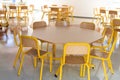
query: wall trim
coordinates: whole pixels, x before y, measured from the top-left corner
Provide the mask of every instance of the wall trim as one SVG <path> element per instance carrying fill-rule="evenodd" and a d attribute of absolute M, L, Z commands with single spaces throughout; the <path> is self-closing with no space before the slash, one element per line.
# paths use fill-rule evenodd
<path fill-rule="evenodd" d="M 92 19 L 96 19 L 98 18 L 93 17 L 81 16 L 70 16 L 68 17 L 80 18 Z"/>

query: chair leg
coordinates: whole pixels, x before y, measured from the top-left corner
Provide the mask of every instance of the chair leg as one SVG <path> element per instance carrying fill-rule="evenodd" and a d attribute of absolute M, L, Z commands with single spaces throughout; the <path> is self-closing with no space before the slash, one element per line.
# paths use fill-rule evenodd
<path fill-rule="evenodd" d="M 15 58 L 13 65 L 13 67 L 16 67 L 16 63 L 18 60 L 18 59 L 20 56 L 22 49 L 20 47 Z"/>
<path fill-rule="evenodd" d="M 34 63 L 34 68 L 36 68 L 37 64 L 37 57 L 34 57 L 34 61 L 33 65 Z"/>
<path fill-rule="evenodd" d="M 44 18 L 45 12 L 43 12 L 43 14 L 41 18 L 42 20 Z"/>
<path fill-rule="evenodd" d="M 112 74 L 114 74 L 114 70 L 113 69 L 111 60 L 106 61 L 108 62 L 108 67 L 109 67 Z"/>
<path fill-rule="evenodd" d="M 56 72 L 55 75 L 56 78 L 60 72 L 60 67 L 59 67 Z"/>
<path fill-rule="evenodd" d="M 23 63 L 24 59 L 25 53 L 22 53 L 22 57 L 20 65 L 18 71 L 18 77 L 20 75 Z"/>
<path fill-rule="evenodd" d="M 49 45 L 49 43 L 47 43 L 47 47 L 46 51 L 48 51 Z"/>
<path fill-rule="evenodd" d="M 44 61 L 45 60 L 41 59 L 41 63 L 40 74 L 40 80 L 42 80 L 42 75 L 44 63 Z"/>
<path fill-rule="evenodd" d="M 63 65 L 60 65 L 60 73 L 59 80 L 62 80 L 62 69 Z"/>
<path fill-rule="evenodd" d="M 83 77 L 83 64 L 81 64 L 80 67 L 80 77 Z"/>
<path fill-rule="evenodd" d="M 52 72 L 52 64 L 53 58 L 51 53 L 50 60 L 50 72 Z"/>
<path fill-rule="evenodd" d="M 86 65 L 83 65 L 83 75 L 82 75 L 84 78 L 86 70 Z"/>
<path fill-rule="evenodd" d="M 89 65 L 87 65 L 88 73 L 88 80 L 90 80 L 90 69 Z"/>
<path fill-rule="evenodd" d="M 104 69 L 105 80 L 108 80 L 108 78 L 105 65 L 104 61 L 102 61 L 103 71 Z"/>

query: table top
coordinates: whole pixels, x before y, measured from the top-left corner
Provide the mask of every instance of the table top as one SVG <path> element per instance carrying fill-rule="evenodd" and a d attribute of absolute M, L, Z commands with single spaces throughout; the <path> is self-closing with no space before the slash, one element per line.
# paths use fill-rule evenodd
<path fill-rule="evenodd" d="M 99 32 L 93 30 L 83 29 L 77 26 L 76 28 L 76 26 L 64 27 L 59 27 L 51 26 L 49 27 L 48 27 L 36 29 L 33 30 L 32 36 L 36 37 L 41 40 L 42 40 L 55 44 L 63 44 L 69 42 L 86 42 L 91 43 L 103 37 L 102 36 Z"/>

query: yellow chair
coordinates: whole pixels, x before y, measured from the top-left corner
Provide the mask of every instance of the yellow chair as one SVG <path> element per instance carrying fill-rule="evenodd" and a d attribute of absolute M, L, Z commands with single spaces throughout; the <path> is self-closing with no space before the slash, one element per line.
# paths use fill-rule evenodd
<path fill-rule="evenodd" d="M 94 22 L 98 25 L 104 22 L 104 20 L 108 19 L 107 18 L 106 11 L 104 7 L 99 7 L 101 8 L 94 8 L 94 13 L 93 11 L 94 16 L 96 19 Z"/>
<path fill-rule="evenodd" d="M 47 23 L 44 21 L 36 21 L 34 22 L 33 23 L 33 30 L 36 29 L 47 27 Z"/>
<path fill-rule="evenodd" d="M 93 30 L 95 30 L 95 24 L 91 22 L 81 22 L 80 24 L 80 28 L 88 29 Z"/>
<path fill-rule="evenodd" d="M 106 27 L 106 26 L 111 27 L 111 21 L 116 18 L 120 18 L 118 16 L 118 12 L 114 10 L 109 10 L 107 19 L 108 20 L 104 21 L 103 26 Z"/>
<path fill-rule="evenodd" d="M 114 36 L 115 36 L 119 33 L 116 33 L 120 31 L 120 19 L 114 19 L 111 21 L 111 25 L 115 32 Z"/>
<path fill-rule="evenodd" d="M 4 10 L 0 10 L 0 23 L 1 21 L 1 20 L 6 19 L 7 21 L 6 12 Z"/>
<path fill-rule="evenodd" d="M 9 7 L 8 14 L 9 18 L 11 17 L 15 17 L 13 18 L 17 17 L 18 13 L 18 7 L 14 5 L 10 5 Z"/>
<path fill-rule="evenodd" d="M 28 11 L 28 6 L 24 5 L 20 5 L 19 7 L 18 5 L 18 19 L 22 18 L 26 18 L 25 19 L 26 22 L 29 17 L 28 15 L 29 9 Z"/>
<path fill-rule="evenodd" d="M 60 19 L 66 21 L 70 22 L 69 17 L 69 7 L 64 5 L 61 9 L 60 12 Z"/>
<path fill-rule="evenodd" d="M 102 24 L 107 18 L 106 9 L 103 7 L 101 7 L 100 9 L 100 13 Z"/>
<path fill-rule="evenodd" d="M 116 44 L 117 38 L 116 36 L 114 39 L 113 37 L 113 41 L 111 46 L 110 47 L 109 45 L 110 49 L 109 51 L 102 51 L 94 49 L 91 51 L 91 55 L 90 56 L 91 60 L 94 59 L 96 59 L 101 60 L 104 72 L 105 80 L 108 80 L 108 78 L 105 65 L 105 61 L 107 61 L 108 65 L 109 68 L 112 74 L 114 73 L 112 66 L 111 57 L 112 54 L 114 50 Z"/>
<path fill-rule="evenodd" d="M 49 23 L 51 19 L 52 20 L 59 21 L 60 19 L 60 9 L 56 6 L 52 6 L 51 5 L 50 10 L 48 14 L 48 19 Z"/>
<path fill-rule="evenodd" d="M 32 13 L 33 13 L 34 9 L 34 5 L 32 4 L 30 4 L 29 7 L 29 12 Z"/>
<path fill-rule="evenodd" d="M 72 43 L 67 43 L 64 45 L 64 49 L 63 56 L 59 59 L 61 59 L 61 62 L 59 67 L 57 71 L 56 72 L 55 76 L 57 76 L 59 73 L 60 77 L 59 75 L 59 80 L 62 80 L 62 74 L 63 66 L 66 64 L 80 64 L 80 76 L 83 77 L 85 73 L 85 69 L 87 66 L 88 71 L 87 75 L 88 73 L 88 80 L 90 80 L 90 66 L 89 62 L 90 56 L 90 45 L 88 43 L 80 42 L 79 43 L 75 42 L 70 42 Z"/>
<path fill-rule="evenodd" d="M 14 42 L 18 48 L 19 47 L 20 47 L 20 41 L 21 31 L 21 27 L 19 26 L 17 26 L 14 28 L 13 28 L 12 32 L 13 31 L 14 38 Z M 19 48 L 16 56 L 13 64 L 13 67 L 16 67 L 16 64 L 18 60 L 20 57 L 22 49 L 21 48 Z"/>
<path fill-rule="evenodd" d="M 9 23 L 8 25 L 8 21 L 6 17 L 6 12 L 4 10 L 0 10 L 0 39 L 2 35 L 3 36 L 5 33 L 6 37 L 7 38 L 8 38 L 7 34 Z"/>
<path fill-rule="evenodd" d="M 99 40 L 94 42 L 91 44 L 93 49 L 96 49 L 105 50 L 109 49 L 109 47 L 111 43 L 114 36 L 114 29 L 110 28 L 106 28 L 105 31 L 105 32 L 102 39 Z"/>
<path fill-rule="evenodd" d="M 120 26 L 120 19 L 115 18 L 115 20 L 114 18 L 111 22 L 111 24 L 113 28 L 118 27 Z"/>
<path fill-rule="evenodd" d="M 46 13 L 47 14 L 48 14 L 50 10 L 48 6 L 49 5 L 45 5 L 41 7 L 42 13 L 43 13 L 41 19 L 43 19 Z"/>
<path fill-rule="evenodd" d="M 25 36 L 21 35 L 20 41 L 21 39 L 20 43 L 20 47 L 18 48 L 21 48 L 21 53 L 22 55 L 20 65 L 18 71 L 18 75 L 20 75 L 23 63 L 25 55 L 28 54 L 28 55 L 32 55 L 34 59 L 34 66 L 36 66 L 37 60 L 38 59 L 42 60 L 41 61 L 40 74 L 40 80 L 42 80 L 42 73 L 44 64 L 44 60 L 49 57 L 47 56 L 49 56 L 50 62 L 50 73 L 52 70 L 52 54 L 50 52 L 42 51 L 40 49 L 40 43 L 37 38 L 30 36 Z M 27 51 L 26 49 L 27 47 Z"/>
<path fill-rule="evenodd" d="M 33 30 L 36 29 L 47 27 L 47 23 L 44 21 L 35 21 L 33 24 Z M 40 39 L 41 43 L 41 50 L 43 48 L 42 45 L 43 43 L 47 43 L 47 46 L 46 51 L 48 51 L 49 45 L 49 43 L 45 41 L 41 40 Z"/>
<path fill-rule="evenodd" d="M 109 14 L 108 17 L 109 19 L 113 19 L 118 18 L 118 12 L 114 10 L 109 10 Z"/>

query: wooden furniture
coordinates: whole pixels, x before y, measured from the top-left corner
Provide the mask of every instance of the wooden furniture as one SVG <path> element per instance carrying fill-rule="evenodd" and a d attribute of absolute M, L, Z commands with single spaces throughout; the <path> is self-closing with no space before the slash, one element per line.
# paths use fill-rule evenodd
<path fill-rule="evenodd" d="M 68 15 L 67 15 L 68 13 L 65 13 L 65 10 L 68 10 L 69 7 L 68 6 L 49 6 L 50 10 L 49 14 L 48 15 L 49 22 L 51 18 L 55 18 L 57 21 L 60 21 L 63 17 L 68 17 Z M 69 12 L 67 11 L 67 12 Z M 63 13 L 64 12 L 64 14 Z M 64 16 L 63 16 L 64 15 Z"/>
<path fill-rule="evenodd" d="M 20 43 L 20 47 L 18 48 L 22 51 L 20 51 L 22 56 L 21 57 L 22 57 L 21 60 L 20 65 L 18 71 L 18 77 L 20 75 L 22 67 L 24 60 L 25 55 L 31 55 L 34 59 L 34 67 L 36 67 L 37 61 L 39 58 L 41 61 L 40 73 L 39 76 L 40 74 L 39 80 L 42 80 L 42 75 L 44 63 L 44 61 L 49 55 L 50 65 L 50 73 L 52 70 L 52 54 L 49 52 L 41 51 L 40 47 L 40 43 L 37 38 L 30 36 L 21 36 L 20 39 L 21 40 Z M 20 54 L 16 54 L 18 55 L 15 57 L 19 58 L 21 56 L 17 56 Z M 27 48 L 30 48 L 28 50 L 24 50 Z"/>
<path fill-rule="evenodd" d="M 98 49 L 106 51 L 108 50 L 113 40 L 114 36 L 114 29 L 110 28 L 105 28 L 105 34 L 102 36 L 104 37 L 92 43 L 92 48 L 94 49 Z"/>
<path fill-rule="evenodd" d="M 116 32 L 120 32 L 120 19 L 113 19 L 111 22 L 112 27 L 115 31 L 114 37 L 115 36 L 119 33 Z"/>
<path fill-rule="evenodd" d="M 47 27 L 47 23 L 44 21 L 37 21 L 33 23 L 33 30 L 38 29 L 45 27 Z M 44 41 L 40 40 L 41 42 L 41 49 L 42 51 L 42 47 L 43 43 L 46 43 L 47 44 L 46 49 L 46 51 L 48 51 L 49 45 L 50 44 Z"/>
<path fill-rule="evenodd" d="M 59 74 L 59 80 L 63 80 L 62 79 L 63 68 L 65 64 L 80 64 L 80 76 L 83 77 L 85 76 L 85 70 L 87 67 L 88 79 L 89 80 L 90 80 L 90 48 L 91 50 L 90 45 L 89 43 L 81 42 L 68 42 L 70 43 L 66 43 L 64 46 L 63 57 L 62 55 L 61 60 L 59 68 L 58 68 L 56 76 Z"/>
<path fill-rule="evenodd" d="M 4 18 L 6 18 L 6 11 L 2 10 L 0 10 L 0 20 Z"/>
<path fill-rule="evenodd" d="M 33 13 L 34 9 L 34 5 L 32 4 L 30 4 L 29 7 L 29 12 L 32 13 Z"/>
<path fill-rule="evenodd" d="M 105 79 L 106 80 L 108 80 L 107 70 L 109 69 L 106 69 L 105 61 L 106 62 L 108 63 L 108 67 L 113 75 L 114 72 L 112 66 L 111 57 L 115 47 L 117 40 L 117 36 L 113 38 L 113 41 L 111 45 L 109 45 L 110 49 L 111 50 L 106 51 L 100 50 L 94 50 L 94 48 L 92 52 L 91 50 L 91 56 L 90 54 L 91 60 L 94 59 L 100 60 L 102 63 L 104 73 Z M 110 46 L 111 46 L 111 47 L 110 48 Z"/>
<path fill-rule="evenodd" d="M 49 9 L 48 5 L 43 5 L 45 6 L 41 6 L 42 14 L 43 12 L 41 19 L 43 19 L 46 13 L 47 14 L 48 14 L 50 10 Z"/>
<path fill-rule="evenodd" d="M 27 20 L 28 16 L 28 11 L 29 13 L 28 6 L 24 5 L 19 5 L 18 8 L 18 16 L 17 14 L 18 18 L 18 19 L 23 18 L 25 18 L 25 22 Z"/>
<path fill-rule="evenodd" d="M 86 29 L 95 30 L 95 24 L 91 22 L 81 22 L 80 25 L 80 27 Z"/>
<path fill-rule="evenodd" d="M 7 38 L 7 34 L 8 26 L 9 25 L 6 17 L 6 12 L 4 10 L 0 10 L 0 37 L 1 37 L 5 34 Z"/>
<path fill-rule="evenodd" d="M 45 41 L 46 41 L 53 44 L 53 54 L 55 57 L 56 44 L 64 44 L 68 42 L 84 42 L 91 43 L 103 37 L 102 36 L 100 33 L 93 30 L 83 29 L 78 26 L 80 25 L 76 26 L 78 25 L 72 25 L 74 26 L 64 27 L 58 27 L 52 26 L 38 29 L 34 30 L 32 36 L 37 37 L 37 38 L 42 40 Z M 87 34 L 86 36 L 82 34 Z"/>
<path fill-rule="evenodd" d="M 11 5 L 7 7 L 9 8 L 8 9 L 9 13 L 8 11 L 8 15 L 9 19 L 11 17 L 17 17 L 18 13 L 18 7 L 15 5 Z"/>

